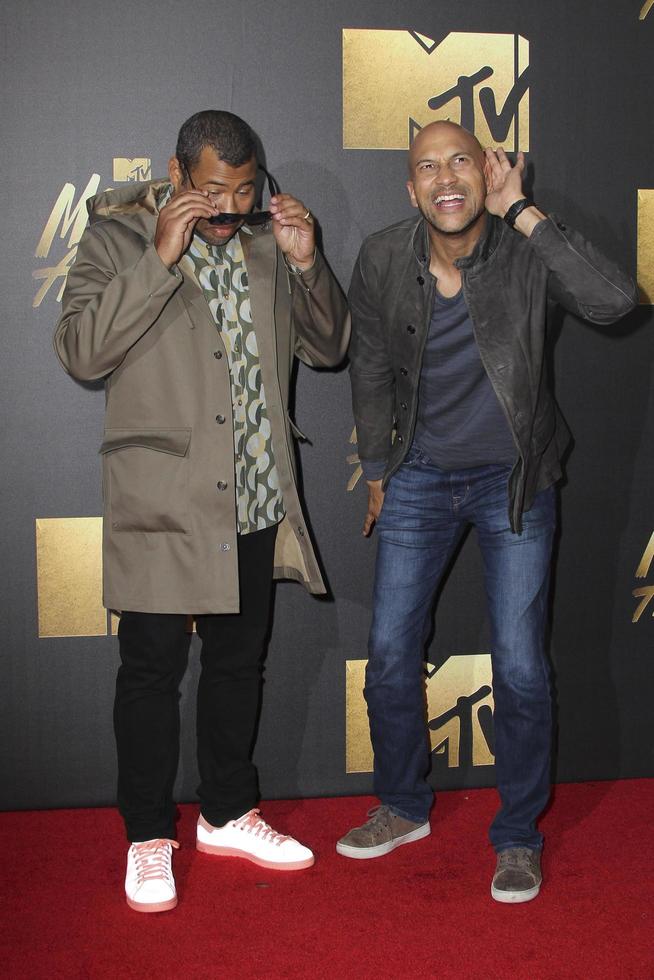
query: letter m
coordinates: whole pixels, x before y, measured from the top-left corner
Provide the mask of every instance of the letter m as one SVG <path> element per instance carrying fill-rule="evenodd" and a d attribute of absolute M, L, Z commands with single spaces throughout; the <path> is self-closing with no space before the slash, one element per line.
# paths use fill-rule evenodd
<path fill-rule="evenodd" d="M 87 223 L 87 217 L 86 201 L 97 192 L 100 180 L 100 175 L 93 173 L 78 202 L 75 205 L 75 186 L 69 182 L 64 185 L 51 212 L 34 254 L 38 259 L 47 257 L 57 232 L 63 241 L 70 231 L 70 237 L 67 245 L 69 249 L 78 244 Z"/>

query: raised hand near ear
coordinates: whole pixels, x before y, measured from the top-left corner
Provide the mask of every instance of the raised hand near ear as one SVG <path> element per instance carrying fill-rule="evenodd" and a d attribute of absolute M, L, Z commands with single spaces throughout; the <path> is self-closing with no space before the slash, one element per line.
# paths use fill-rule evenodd
<path fill-rule="evenodd" d="M 520 151 L 513 166 L 502 148 L 495 150 L 488 147 L 485 151 L 485 165 L 484 169 L 487 185 L 487 194 L 485 202 L 486 210 L 490 213 L 506 219 L 512 228 L 528 237 L 539 222 L 545 219 L 545 214 L 531 202 L 527 202 L 522 183 L 525 166 L 524 154 Z M 524 203 L 507 216 L 507 212 L 520 200 Z"/>
<path fill-rule="evenodd" d="M 487 184 L 487 194 L 485 202 L 486 210 L 502 218 L 511 205 L 525 197 L 522 186 L 522 180 L 525 167 L 525 161 L 523 152 L 518 153 L 515 165 L 512 165 L 504 150 L 500 147 L 496 151 L 488 147 L 485 151 L 485 173 Z"/>

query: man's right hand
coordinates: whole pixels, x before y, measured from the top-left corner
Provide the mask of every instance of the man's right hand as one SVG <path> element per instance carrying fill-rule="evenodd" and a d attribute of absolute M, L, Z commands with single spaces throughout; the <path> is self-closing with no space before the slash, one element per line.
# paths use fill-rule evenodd
<path fill-rule="evenodd" d="M 382 479 L 375 481 L 367 481 L 368 489 L 368 507 L 363 528 L 363 535 L 367 537 L 371 534 L 375 524 L 378 519 L 382 509 L 385 494 L 382 488 Z"/>
<path fill-rule="evenodd" d="M 190 190 L 174 195 L 161 210 L 158 217 L 154 240 L 155 248 L 164 264 L 169 269 L 178 261 L 189 245 L 196 222 L 201 218 L 209 218 L 218 213 L 218 209 L 210 203 L 206 191 Z"/>

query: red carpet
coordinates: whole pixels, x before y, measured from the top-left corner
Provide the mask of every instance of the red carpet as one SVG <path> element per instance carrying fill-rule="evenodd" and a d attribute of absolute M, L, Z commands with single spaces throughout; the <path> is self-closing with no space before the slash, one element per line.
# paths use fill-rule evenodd
<path fill-rule="evenodd" d="M 654 779 L 558 786 L 542 826 L 547 838 L 542 894 L 532 903 L 505 907 L 490 900 L 489 889 L 494 858 L 485 836 L 497 802 L 494 790 L 442 792 L 432 816 L 432 836 L 375 861 L 352 861 L 334 854 L 335 838 L 362 819 L 371 800 L 355 798 L 267 803 L 262 809 L 273 825 L 312 845 L 318 859 L 312 870 L 284 873 L 266 872 L 242 861 L 199 855 L 193 848 L 196 807 L 182 806 L 178 833 L 182 848 L 174 858 L 180 905 L 174 912 L 146 915 L 130 911 L 121 896 L 125 853 L 121 823 L 115 811 L 103 809 L 0 814 L 3 845 L 3 921 L 0 958 L 2 976 L 16 980 L 68 978 L 179 978 L 183 980 L 240 980 L 244 978 L 456 978 L 494 980 L 613 980 L 654 978 L 654 850 L 651 827 L 654 810 Z"/>

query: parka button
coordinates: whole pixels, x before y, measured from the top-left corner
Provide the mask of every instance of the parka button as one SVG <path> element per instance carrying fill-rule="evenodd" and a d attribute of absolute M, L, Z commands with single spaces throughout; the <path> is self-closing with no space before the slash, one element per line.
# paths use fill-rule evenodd
<path fill-rule="evenodd" d="M 218 490 L 221 491 L 225 491 L 227 488 L 228 484 L 224 481 L 218 481 L 216 485 Z"/>
<path fill-rule="evenodd" d="M 224 424 L 225 420 L 226 420 L 224 415 L 220 414 L 219 413 L 216 417 L 216 422 L 219 424 Z"/>
<path fill-rule="evenodd" d="M 405 377 L 408 375 L 408 370 L 404 367 L 400 369 L 400 371 L 401 375 Z"/>
<path fill-rule="evenodd" d="M 223 356 L 221 351 L 219 350 L 215 351 L 213 353 L 214 358 L 219 359 L 223 358 L 221 357 Z"/>
<path fill-rule="evenodd" d="M 231 550 L 231 545 L 227 542 L 222 542 L 220 545 L 220 550 L 223 552 L 227 552 Z"/>
<path fill-rule="evenodd" d="M 407 327 L 407 332 L 410 334 L 415 334 L 415 327 L 411 324 L 410 323 Z"/>
<path fill-rule="evenodd" d="M 417 276 L 417 283 L 422 286 L 422 284 L 423 286 L 425 281 L 423 276 L 422 275 L 418 275 L 420 276 Z"/>
<path fill-rule="evenodd" d="M 403 444 L 404 440 L 402 435 L 398 435 L 397 437 L 397 441 L 399 444 Z"/>
<path fill-rule="evenodd" d="M 407 410 L 407 403 L 403 401 L 403 402 L 400 403 L 400 407 L 404 410 Z"/>

